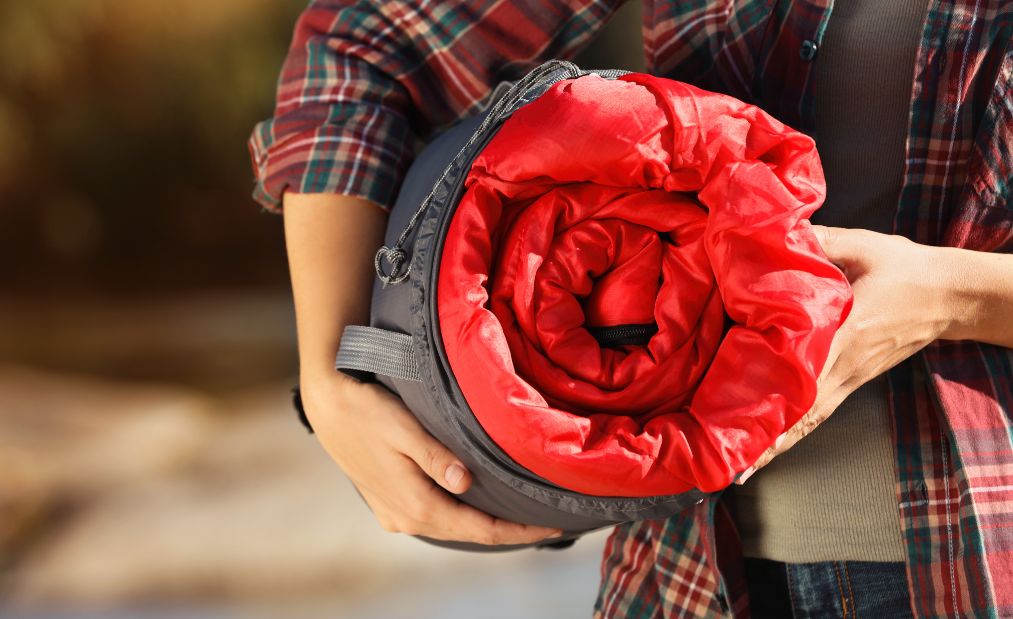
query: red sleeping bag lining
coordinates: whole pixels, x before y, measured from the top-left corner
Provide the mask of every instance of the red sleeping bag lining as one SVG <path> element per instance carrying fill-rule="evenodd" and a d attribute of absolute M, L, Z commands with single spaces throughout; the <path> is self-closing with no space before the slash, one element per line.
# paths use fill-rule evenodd
<path fill-rule="evenodd" d="M 749 104 L 671 80 L 633 73 L 611 81 L 593 74 L 559 82 L 511 116 L 473 163 L 441 254 L 437 299 L 441 334 L 450 366 L 469 405 L 486 432 L 517 464 L 566 489 L 599 496 L 648 496 L 723 489 L 810 408 L 833 335 L 851 308 L 851 290 L 844 276 L 823 255 L 806 219 L 821 205 L 826 189 L 814 142 Z M 647 344 L 602 348 L 586 328 L 655 323 L 658 330 Z"/>

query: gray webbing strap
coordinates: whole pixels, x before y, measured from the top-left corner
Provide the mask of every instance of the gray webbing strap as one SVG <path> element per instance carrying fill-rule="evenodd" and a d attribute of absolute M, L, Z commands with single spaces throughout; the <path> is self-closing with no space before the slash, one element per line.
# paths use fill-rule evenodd
<path fill-rule="evenodd" d="M 335 365 L 336 369 L 349 369 L 370 372 L 404 380 L 422 381 L 415 361 L 411 335 L 365 326 L 350 325 L 345 327 L 340 342 Z"/>

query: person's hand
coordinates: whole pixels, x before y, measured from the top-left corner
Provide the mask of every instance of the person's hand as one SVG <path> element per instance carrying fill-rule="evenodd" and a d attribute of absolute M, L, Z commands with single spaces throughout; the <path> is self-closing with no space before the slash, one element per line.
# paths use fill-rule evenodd
<path fill-rule="evenodd" d="M 441 540 L 473 542 L 490 545 L 532 543 L 560 534 L 560 530 L 519 524 L 498 519 L 462 503 L 448 493 L 464 493 L 471 484 L 471 475 L 454 455 L 425 431 L 397 397 L 381 385 L 364 383 L 340 373 L 302 376 L 301 385 L 304 408 L 316 435 L 328 453 L 352 481 L 385 530 Z"/>
<path fill-rule="evenodd" d="M 774 446 L 767 450 L 752 467 L 739 476 L 736 483 L 740 484 L 775 457 L 789 449 L 829 417 L 845 398 L 863 384 L 893 367 L 943 335 L 953 322 L 954 312 L 950 304 L 944 270 L 938 262 L 943 259 L 938 248 L 915 243 L 905 238 L 862 230 L 812 226 L 816 236 L 829 260 L 841 269 L 853 287 L 854 301 L 851 313 L 834 337 L 824 369 L 819 377 L 817 398 L 809 412 L 778 439 Z"/>

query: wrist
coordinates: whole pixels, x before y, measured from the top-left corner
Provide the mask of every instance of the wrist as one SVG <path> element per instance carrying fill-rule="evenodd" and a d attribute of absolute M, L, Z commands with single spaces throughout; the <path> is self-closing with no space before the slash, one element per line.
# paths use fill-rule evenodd
<path fill-rule="evenodd" d="M 318 359 L 307 360 L 305 359 L 300 359 L 299 366 L 299 374 L 301 383 L 314 383 L 323 380 L 327 380 L 340 373 L 335 369 L 333 359 L 329 362 L 324 362 Z"/>
<path fill-rule="evenodd" d="M 328 385 L 328 390 L 335 388 L 339 388 L 343 389 L 348 386 L 362 383 L 359 380 L 341 371 L 334 368 L 332 364 L 325 367 L 313 366 L 300 368 L 300 384 L 304 386 L 304 390 L 308 385 L 312 391 L 312 386 L 324 384 Z"/>
<path fill-rule="evenodd" d="M 347 402 L 354 398 L 354 388 L 363 384 L 354 378 L 332 368 L 328 373 L 300 371 L 300 379 L 299 386 L 303 415 L 308 423 L 314 428 L 318 428 L 328 420 L 345 409 Z"/>
<path fill-rule="evenodd" d="M 338 371 L 335 366 L 340 343 L 340 339 L 346 324 L 351 324 L 346 320 L 339 320 L 327 325 L 326 331 L 320 328 L 313 330 L 305 328 L 299 332 L 299 341 L 298 345 L 300 377 L 303 382 L 315 382 L 323 380 L 332 380 L 336 378 L 348 378 L 348 376 Z"/>
<path fill-rule="evenodd" d="M 975 274 L 974 252 L 950 247 L 934 247 L 938 259 L 933 266 L 937 266 L 943 283 L 943 292 L 941 296 L 946 312 L 946 326 L 939 335 L 939 339 L 952 340 L 980 339 L 976 336 L 986 300 L 978 278 Z"/>

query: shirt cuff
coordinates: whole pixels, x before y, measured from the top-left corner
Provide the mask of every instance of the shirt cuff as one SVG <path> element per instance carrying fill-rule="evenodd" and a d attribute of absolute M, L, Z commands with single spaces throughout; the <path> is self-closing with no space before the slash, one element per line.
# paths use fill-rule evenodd
<path fill-rule="evenodd" d="M 253 196 L 266 212 L 281 213 L 281 201 L 285 190 L 300 193 L 328 193 L 354 196 L 370 200 L 389 212 L 413 154 L 413 139 L 407 120 L 399 114 L 381 106 L 360 104 L 331 106 L 320 110 L 302 108 L 290 114 L 277 116 L 257 124 L 248 142 L 256 181 Z M 320 124 L 319 114 L 326 114 L 327 122 Z"/>

